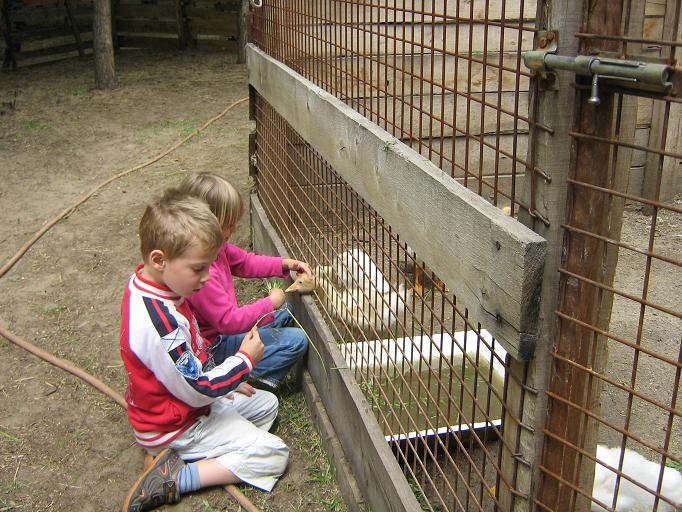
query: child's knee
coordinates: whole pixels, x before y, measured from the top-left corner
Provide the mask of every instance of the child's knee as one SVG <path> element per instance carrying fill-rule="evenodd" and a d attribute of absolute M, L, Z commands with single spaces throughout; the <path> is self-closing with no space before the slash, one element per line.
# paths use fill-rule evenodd
<path fill-rule="evenodd" d="M 296 327 L 296 341 L 295 346 L 297 354 L 302 355 L 306 350 L 308 346 L 308 341 L 307 337 L 302 329 Z"/>
<path fill-rule="evenodd" d="M 289 456 L 289 449 L 284 442 L 280 440 L 280 442 L 278 445 L 273 447 L 272 452 L 273 467 L 275 470 L 276 474 L 281 475 L 284 473 L 288 464 Z"/>

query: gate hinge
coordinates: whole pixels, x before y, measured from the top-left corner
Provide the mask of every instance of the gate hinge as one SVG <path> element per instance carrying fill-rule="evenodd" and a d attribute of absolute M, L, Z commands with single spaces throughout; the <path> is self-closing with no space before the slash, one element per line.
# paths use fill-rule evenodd
<path fill-rule="evenodd" d="M 558 48 L 558 41 L 555 32 L 538 32 L 538 40 L 540 49 L 524 52 L 524 62 L 527 67 L 535 72 L 540 79 L 551 85 L 555 71 L 560 70 L 571 71 L 578 75 L 591 77 L 592 86 L 591 95 L 587 102 L 596 106 L 600 104 L 599 91 L 599 85 L 600 81 L 622 89 L 635 89 L 660 94 L 668 93 L 673 85 L 671 81 L 673 70 L 669 65 L 583 55 L 571 56 L 556 55 Z"/>

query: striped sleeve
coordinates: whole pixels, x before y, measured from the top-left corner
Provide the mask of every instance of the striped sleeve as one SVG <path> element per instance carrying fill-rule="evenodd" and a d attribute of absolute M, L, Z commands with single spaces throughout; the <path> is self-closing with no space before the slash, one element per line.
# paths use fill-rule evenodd
<path fill-rule="evenodd" d="M 190 328 L 189 321 L 168 302 L 144 296 L 143 301 L 148 319 L 132 337 L 131 349 L 144 364 L 166 388 L 173 395 L 192 407 L 202 407 L 209 404 L 215 399 L 231 392 L 247 379 L 255 364 L 245 353 L 237 353 L 209 371 L 203 371 L 201 361 L 192 351 Z"/>
<path fill-rule="evenodd" d="M 234 390 L 242 382 L 247 379 L 254 365 L 248 354 L 240 352 L 228 358 L 221 364 L 206 372 L 202 371 L 200 360 L 183 346 L 178 346 L 169 353 L 175 364 L 177 370 L 182 376 L 187 384 L 202 395 L 216 398 L 224 395 Z"/>

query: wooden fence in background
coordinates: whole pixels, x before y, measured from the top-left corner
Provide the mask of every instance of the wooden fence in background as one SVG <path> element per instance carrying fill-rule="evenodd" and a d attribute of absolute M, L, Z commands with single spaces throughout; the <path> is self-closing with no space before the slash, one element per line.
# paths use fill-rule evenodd
<path fill-rule="evenodd" d="M 239 46 L 241 25 L 240 16 L 242 0 L 112 0 L 114 44 L 116 48 L 144 48 L 177 49 L 191 48 L 224 50 L 236 54 Z M 4 36 L 0 42 L 0 49 L 5 55 L 3 69 L 38 64 L 92 53 L 92 0 L 2 0 L 1 30 Z"/>

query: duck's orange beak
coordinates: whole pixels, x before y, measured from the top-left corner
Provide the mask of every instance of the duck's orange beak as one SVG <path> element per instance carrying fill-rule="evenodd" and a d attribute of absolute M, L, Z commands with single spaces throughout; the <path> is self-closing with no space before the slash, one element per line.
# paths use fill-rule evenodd
<path fill-rule="evenodd" d="M 286 292 L 294 292 L 299 290 L 299 286 L 297 282 L 295 280 L 291 285 L 284 290 Z"/>

